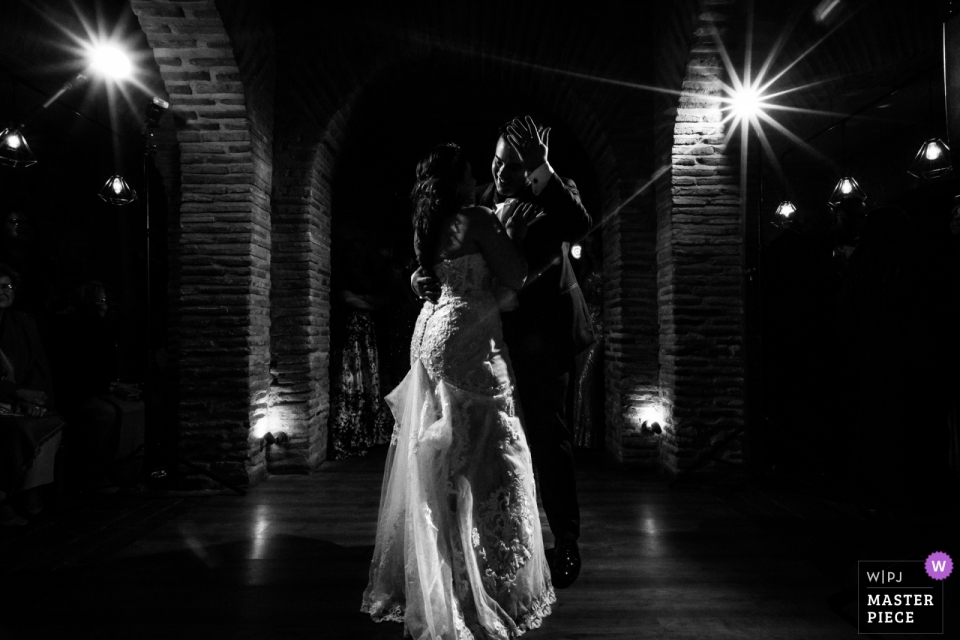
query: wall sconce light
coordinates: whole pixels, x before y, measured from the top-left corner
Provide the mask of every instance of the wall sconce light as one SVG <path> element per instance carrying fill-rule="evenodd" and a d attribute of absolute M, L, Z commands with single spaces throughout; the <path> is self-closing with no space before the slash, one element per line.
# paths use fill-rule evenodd
<path fill-rule="evenodd" d="M 582 248 L 580 244 L 573 244 L 570 249 L 570 253 L 571 257 L 578 260 L 582 254 Z"/>
<path fill-rule="evenodd" d="M 266 432 L 261 439 L 261 443 L 260 450 L 263 451 L 267 446 L 275 444 L 279 446 L 283 446 L 287 444 L 289 440 L 289 435 L 285 432 L 280 432 L 275 435 L 271 432 Z"/>
<path fill-rule="evenodd" d="M 25 167 L 36 164 L 36 160 L 25 138 L 22 133 L 22 125 L 19 127 L 5 128 L 0 134 L 0 164 L 7 166 L 14 167 L 22 166 Z"/>
<path fill-rule="evenodd" d="M 925 179 L 934 179 L 944 176 L 952 171 L 952 165 L 949 147 L 939 139 L 933 138 L 923 143 L 911 164 L 908 173 L 916 178 Z"/>
<path fill-rule="evenodd" d="M 829 205 L 835 209 L 845 201 L 855 200 L 861 203 L 865 201 L 867 197 L 865 193 L 854 178 L 850 177 L 842 177 L 834 189 L 829 200 Z"/>
<path fill-rule="evenodd" d="M 131 203 L 137 200 L 137 195 L 136 191 L 132 189 L 122 176 L 118 175 L 113 175 L 108 179 L 99 192 L 100 198 L 112 205 L 123 206 Z"/>

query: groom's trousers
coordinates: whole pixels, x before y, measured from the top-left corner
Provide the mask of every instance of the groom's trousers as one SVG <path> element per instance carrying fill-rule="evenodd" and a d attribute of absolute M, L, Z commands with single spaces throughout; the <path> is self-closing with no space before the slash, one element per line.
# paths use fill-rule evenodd
<path fill-rule="evenodd" d="M 554 539 L 578 540 L 580 531 L 580 518 L 573 451 L 573 440 L 568 417 L 571 404 L 568 394 L 574 378 L 575 358 L 559 349 L 541 334 L 523 331 L 512 322 L 508 312 L 504 317 L 504 336 L 515 375 L 527 439 L 538 478 L 541 499 Z"/>

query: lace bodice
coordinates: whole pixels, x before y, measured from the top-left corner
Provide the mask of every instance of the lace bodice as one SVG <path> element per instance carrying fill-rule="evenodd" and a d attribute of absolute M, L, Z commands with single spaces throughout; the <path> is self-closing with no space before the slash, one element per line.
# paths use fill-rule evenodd
<path fill-rule="evenodd" d="M 505 392 L 511 385 L 507 369 L 509 365 L 503 340 L 498 306 L 492 290 L 492 274 L 482 254 L 473 253 L 440 263 L 433 268 L 441 284 L 441 296 L 436 304 L 425 302 L 411 340 L 411 365 L 420 359 L 431 375 L 444 379 L 460 388 L 484 394 Z"/>
<path fill-rule="evenodd" d="M 449 260 L 445 260 L 434 267 L 434 271 L 441 283 L 441 297 L 471 297 L 482 296 L 492 293 L 492 275 L 486 261 L 481 253 L 471 253 Z M 442 305 L 442 298 L 438 303 Z"/>

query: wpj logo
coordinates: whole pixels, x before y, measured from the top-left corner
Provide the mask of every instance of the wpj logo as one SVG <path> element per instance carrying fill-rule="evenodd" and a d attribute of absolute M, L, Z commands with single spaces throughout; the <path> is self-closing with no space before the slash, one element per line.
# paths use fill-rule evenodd
<path fill-rule="evenodd" d="M 952 560 L 944 553 L 938 552 L 931 555 L 927 561 L 927 565 L 928 573 L 940 574 L 943 575 L 939 579 L 945 578 L 952 571 Z M 937 579 L 939 577 L 935 575 L 930 576 Z"/>
<path fill-rule="evenodd" d="M 908 634 L 923 633 L 943 633 L 944 608 L 943 579 L 952 572 L 952 562 L 947 554 L 938 552 L 928 557 L 926 561 L 860 561 L 858 575 L 858 633 Z"/>

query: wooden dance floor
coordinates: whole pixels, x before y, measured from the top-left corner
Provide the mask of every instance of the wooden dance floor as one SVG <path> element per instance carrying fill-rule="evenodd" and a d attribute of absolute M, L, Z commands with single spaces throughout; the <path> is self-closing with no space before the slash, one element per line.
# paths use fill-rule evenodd
<path fill-rule="evenodd" d="M 375 624 L 358 611 L 372 551 L 384 455 L 380 452 L 363 459 L 328 463 L 311 476 L 274 476 L 242 497 L 230 494 L 177 496 L 126 495 L 82 499 L 42 522 L 0 536 L 0 558 L 5 592 L 0 638 L 250 639 L 403 638 L 400 624 Z M 696 478 L 670 489 L 662 478 L 643 476 L 594 454 L 582 458 L 579 473 L 583 525 L 581 578 L 569 589 L 558 592 L 558 601 L 543 627 L 526 635 L 530 640 L 684 638 L 857 639 L 855 594 L 857 559 L 921 559 L 941 546 L 957 548 L 957 514 L 896 513 L 883 524 L 871 521 L 837 496 L 785 481 L 702 483 Z M 959 629 L 956 608 L 947 615 L 947 628 Z"/>

